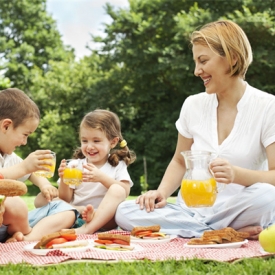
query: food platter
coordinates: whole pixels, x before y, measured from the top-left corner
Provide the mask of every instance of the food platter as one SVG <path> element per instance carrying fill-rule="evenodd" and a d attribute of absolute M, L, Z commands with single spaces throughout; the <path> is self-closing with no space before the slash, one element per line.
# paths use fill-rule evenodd
<path fill-rule="evenodd" d="M 168 235 L 164 238 L 151 238 L 147 237 L 149 238 L 143 237 L 145 238 L 139 238 L 132 236 L 131 237 L 131 242 L 134 243 L 158 243 L 156 244 L 162 243 L 166 243 L 171 241 L 171 240 L 176 238 L 178 236 L 174 235 Z"/>
<path fill-rule="evenodd" d="M 261 246 L 260 251 L 260 253 L 263 254 L 271 254 L 273 252 L 269 252 L 265 251 Z"/>
<path fill-rule="evenodd" d="M 90 247 L 89 247 L 91 250 L 95 250 L 99 252 L 116 253 L 131 253 L 139 251 L 142 251 L 143 249 L 144 248 L 137 244 L 132 244 L 129 246 L 133 247 L 133 250 L 114 250 L 104 249 L 96 247 L 94 246 L 99 244 L 92 241 Z"/>
<path fill-rule="evenodd" d="M 188 245 L 186 242 L 184 245 L 185 248 L 213 248 L 217 249 L 228 248 L 239 248 L 244 244 L 248 243 L 248 241 L 246 238 L 244 241 L 240 242 L 225 243 L 221 244 L 217 244 L 195 245 Z"/>
<path fill-rule="evenodd" d="M 24 245 L 24 250 L 33 253 L 31 254 L 46 256 L 49 252 L 58 251 L 56 250 L 66 253 L 83 252 L 87 251 L 91 246 L 89 241 L 86 246 L 76 247 L 67 248 L 49 249 L 34 249 L 34 245 L 35 246 L 37 242 L 35 243 L 31 243 L 25 246 Z"/>

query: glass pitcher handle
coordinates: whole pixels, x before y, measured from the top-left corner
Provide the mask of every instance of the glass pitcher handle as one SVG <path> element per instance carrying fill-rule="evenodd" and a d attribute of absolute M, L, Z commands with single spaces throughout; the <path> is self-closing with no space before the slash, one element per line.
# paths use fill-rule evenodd
<path fill-rule="evenodd" d="M 226 185 L 227 184 L 223 183 L 216 182 L 217 186 L 217 192 L 219 193 L 223 191 L 226 187 Z"/>
<path fill-rule="evenodd" d="M 227 184 L 221 183 L 220 183 L 216 181 L 217 187 L 217 192 L 219 193 L 223 191 L 225 189 L 226 185 Z M 211 158 L 209 164 L 209 170 L 212 176 L 215 178 L 213 171 L 210 169 L 210 165 L 212 161 L 218 157 L 218 154 L 214 153 L 211 153 Z"/>

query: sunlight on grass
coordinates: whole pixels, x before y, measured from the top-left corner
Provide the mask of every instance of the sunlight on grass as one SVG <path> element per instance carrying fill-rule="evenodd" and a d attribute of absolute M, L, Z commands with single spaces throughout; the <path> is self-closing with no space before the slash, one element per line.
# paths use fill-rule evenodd
<path fill-rule="evenodd" d="M 35 196 L 25 196 L 21 197 L 26 203 L 28 207 L 28 210 L 31 210 L 35 208 L 34 206 L 34 202 Z"/>

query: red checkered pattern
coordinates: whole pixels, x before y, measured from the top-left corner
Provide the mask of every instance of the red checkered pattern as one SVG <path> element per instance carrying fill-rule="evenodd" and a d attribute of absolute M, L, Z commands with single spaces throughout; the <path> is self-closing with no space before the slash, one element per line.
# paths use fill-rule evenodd
<path fill-rule="evenodd" d="M 245 258 L 262 257 L 273 255 L 272 253 L 264 253 L 261 251 L 261 247 L 258 241 L 250 241 L 239 248 L 227 248 L 223 249 L 203 248 L 185 248 L 183 245 L 188 242 L 188 239 L 176 238 L 169 242 L 156 244 L 142 243 L 137 244 L 139 248 L 129 252 L 119 251 L 109 251 L 92 248 L 85 252 L 74 252 L 69 254 L 59 251 L 53 251 L 44 256 L 35 255 L 28 251 L 24 250 L 24 246 L 30 243 L 26 242 L 18 242 L 14 243 L 0 244 L 0 264 L 3 265 L 10 263 L 16 264 L 21 263 L 26 263 L 34 265 L 40 265 L 55 264 L 70 260 L 102 260 L 106 261 L 111 260 L 127 261 L 148 259 L 153 261 L 160 260 L 168 260 L 173 259 L 177 260 L 194 259 L 194 258 L 212 260 L 224 262 L 233 262 L 233 261 Z M 96 239 L 97 235 L 93 234 L 94 235 L 79 235 L 77 239 Z M 109 233 L 129 234 L 129 232 L 121 231 L 112 231 Z"/>

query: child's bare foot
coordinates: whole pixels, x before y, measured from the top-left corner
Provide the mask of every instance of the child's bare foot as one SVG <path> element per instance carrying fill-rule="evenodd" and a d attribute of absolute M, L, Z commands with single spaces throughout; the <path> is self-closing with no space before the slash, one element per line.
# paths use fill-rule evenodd
<path fill-rule="evenodd" d="M 22 232 L 17 232 L 13 234 L 13 236 L 6 240 L 6 243 L 13 242 L 25 241 L 24 240 L 24 236 Z"/>
<path fill-rule="evenodd" d="M 259 236 L 259 235 L 263 229 L 261 226 L 249 226 L 242 228 L 236 231 L 244 232 L 248 232 L 250 235 L 251 236 L 247 239 L 255 240 L 258 240 Z"/>
<path fill-rule="evenodd" d="M 90 205 L 87 205 L 85 209 L 82 212 L 82 216 L 83 220 L 87 221 L 85 222 L 87 223 L 91 222 L 91 221 L 93 218 L 94 214 L 94 210 L 93 206 L 89 204 Z"/>
<path fill-rule="evenodd" d="M 84 206 L 74 206 L 80 214 L 81 216 L 83 212 L 86 208 L 85 206 Z"/>

